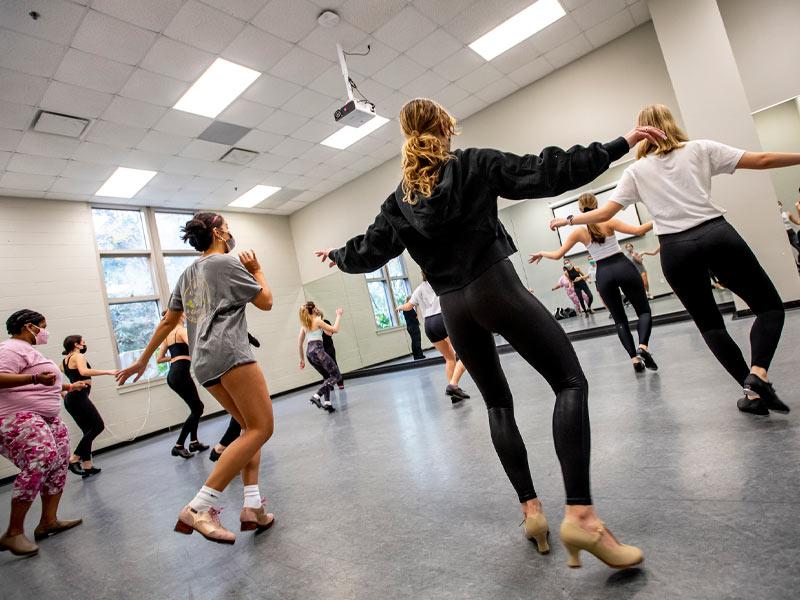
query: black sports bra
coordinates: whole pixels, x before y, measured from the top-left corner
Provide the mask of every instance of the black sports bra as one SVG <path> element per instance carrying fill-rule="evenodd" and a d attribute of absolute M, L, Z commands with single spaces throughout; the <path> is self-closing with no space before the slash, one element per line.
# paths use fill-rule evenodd
<path fill-rule="evenodd" d="M 63 366 L 64 372 L 67 377 L 72 384 L 79 381 L 91 381 L 91 376 L 82 376 L 77 368 L 70 368 L 68 365 L 68 358 L 63 360 Z M 91 369 L 91 365 L 87 363 L 87 367 Z"/>
<path fill-rule="evenodd" d="M 180 342 L 176 342 L 168 346 L 168 351 L 171 357 L 174 358 L 180 356 L 190 356 L 189 348 L 187 343 Z"/>

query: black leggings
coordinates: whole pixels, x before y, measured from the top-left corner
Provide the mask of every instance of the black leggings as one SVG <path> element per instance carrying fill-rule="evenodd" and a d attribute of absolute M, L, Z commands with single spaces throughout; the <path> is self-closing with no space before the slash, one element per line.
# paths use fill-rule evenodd
<path fill-rule="evenodd" d="M 74 451 L 75 455 L 79 456 L 82 461 L 90 461 L 92 457 L 92 445 L 94 440 L 104 429 L 104 421 L 89 397 L 89 391 L 85 389 L 67 393 L 64 399 L 64 407 L 82 431 L 83 436 Z"/>
<path fill-rule="evenodd" d="M 641 276 L 635 266 L 621 252 L 597 261 L 597 273 L 596 278 L 598 292 L 613 318 L 620 341 L 632 359 L 636 356 L 636 348 L 631 332 L 620 291 L 625 295 L 632 305 L 638 317 L 637 331 L 639 344 L 647 345 L 650 337 L 652 325 L 651 311 Z"/>
<path fill-rule="evenodd" d="M 189 435 L 192 442 L 198 440 L 198 426 L 205 407 L 199 397 L 197 389 L 191 375 L 189 360 L 178 360 L 170 364 L 167 380 L 168 386 L 183 399 L 191 411 L 182 428 L 176 444 L 182 447 Z"/>
<path fill-rule="evenodd" d="M 219 442 L 220 445 L 227 447 L 240 436 L 241 432 L 241 425 L 232 417 L 231 417 L 227 428 L 225 432 Z"/>
<path fill-rule="evenodd" d="M 330 397 L 330 392 L 337 383 L 341 377 L 337 364 L 325 351 L 321 341 L 312 341 L 308 343 L 306 356 L 314 368 L 325 378 L 322 385 L 316 392 L 317 396 L 322 396 L 329 401 Z"/>
<path fill-rule="evenodd" d="M 743 299 L 756 316 L 750 332 L 751 365 L 768 369 L 779 341 L 784 321 L 784 308 L 779 294 L 749 247 L 734 228 L 721 216 L 682 232 L 658 236 L 661 243 L 661 264 L 666 279 L 693 319 L 707 344 L 717 359 L 739 384 L 743 383 L 750 370 L 739 348 L 728 333 L 708 282 L 710 269 L 724 286 Z"/>
<path fill-rule="evenodd" d="M 487 406 L 492 440 L 501 462 L 521 502 L 536 498 L 528 463 L 526 449 L 514 417 L 512 395 L 501 367 L 493 333 L 500 333 L 521 356 L 545 378 L 556 395 L 553 417 L 553 435 L 566 489 L 566 503 L 584 505 L 592 504 L 589 484 L 590 430 L 587 400 L 588 385 L 573 348 L 563 329 L 544 306 L 523 285 L 509 260 L 505 259 L 494 265 L 464 288 L 443 294 L 440 299 L 446 326 L 456 352 L 477 385 Z M 537 390 L 531 390 L 530 396 L 535 396 Z"/>
<path fill-rule="evenodd" d="M 585 280 L 573 282 L 575 293 L 578 297 L 581 308 L 585 311 L 591 308 L 593 301 L 593 296 Z M 581 292 L 585 293 L 587 300 L 585 305 L 583 294 Z"/>

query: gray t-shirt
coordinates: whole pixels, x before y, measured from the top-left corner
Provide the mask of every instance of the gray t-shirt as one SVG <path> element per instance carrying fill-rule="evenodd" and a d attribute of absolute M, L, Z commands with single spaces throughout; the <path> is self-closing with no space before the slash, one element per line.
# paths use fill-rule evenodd
<path fill-rule="evenodd" d="M 224 254 L 212 254 L 200 258 L 188 267 L 180 277 L 169 301 L 169 309 L 184 312 L 186 316 L 189 346 L 192 353 L 192 363 L 196 377 L 203 384 L 220 377 L 233 367 L 256 361 L 248 340 L 245 306 L 259 294 L 261 287 L 236 257 Z"/>

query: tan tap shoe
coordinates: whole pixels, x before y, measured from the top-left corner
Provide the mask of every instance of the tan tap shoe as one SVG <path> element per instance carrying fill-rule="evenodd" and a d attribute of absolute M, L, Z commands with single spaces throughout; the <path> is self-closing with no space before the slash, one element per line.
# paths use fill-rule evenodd
<path fill-rule="evenodd" d="M 82 519 L 75 519 L 73 520 L 59 520 L 47 525 L 38 525 L 34 531 L 34 539 L 38 541 L 51 536 L 73 528 L 82 524 Z"/>
<path fill-rule="evenodd" d="M 240 515 L 240 531 L 254 531 L 258 534 L 272 527 L 275 522 L 274 514 L 266 512 L 266 500 L 264 500 L 261 507 L 257 509 L 246 507 L 243 508 Z"/>
<path fill-rule="evenodd" d="M 181 511 L 177 522 L 174 529 L 177 532 L 188 535 L 195 531 L 199 533 L 206 539 L 213 542 L 225 544 L 234 544 L 235 540 L 235 534 L 222 526 L 219 517 L 220 511 L 212 507 L 207 511 L 196 511 L 187 504 Z"/>
<path fill-rule="evenodd" d="M 602 522 L 594 533 L 587 532 L 576 523 L 565 519 L 561 524 L 560 533 L 561 540 L 568 553 L 568 565 L 574 568 L 581 567 L 580 550 L 586 550 L 610 567 L 619 569 L 628 568 L 640 564 L 644 559 L 642 551 L 638 547 L 622 544 L 612 549 L 600 543 L 604 535 L 610 536 L 614 541 L 618 541 Z"/>
<path fill-rule="evenodd" d="M 539 554 L 548 554 L 550 550 L 548 539 L 549 533 L 549 529 L 545 515 L 541 512 L 533 516 L 526 516 L 524 523 L 524 533 L 526 538 L 536 543 Z"/>
<path fill-rule="evenodd" d="M 13 536 L 5 536 L 0 537 L 0 552 L 8 551 L 17 556 L 33 556 L 38 553 L 39 549 L 38 545 L 30 541 L 23 533 Z"/>

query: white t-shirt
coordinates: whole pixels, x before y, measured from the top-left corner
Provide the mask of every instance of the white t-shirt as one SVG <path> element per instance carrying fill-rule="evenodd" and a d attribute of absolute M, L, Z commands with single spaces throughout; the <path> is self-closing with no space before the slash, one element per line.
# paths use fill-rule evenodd
<path fill-rule="evenodd" d="M 425 281 L 415 289 L 410 299 L 411 303 L 420 308 L 425 318 L 441 313 L 440 300 L 428 282 Z"/>
<path fill-rule="evenodd" d="M 693 140 L 665 155 L 651 154 L 637 161 L 626 169 L 611 199 L 626 208 L 639 200 L 646 206 L 654 220 L 654 232 L 658 235 L 680 232 L 724 214 L 725 210 L 712 202 L 710 193 L 712 176 L 724 173 L 732 174 L 745 151 L 709 140 Z"/>

